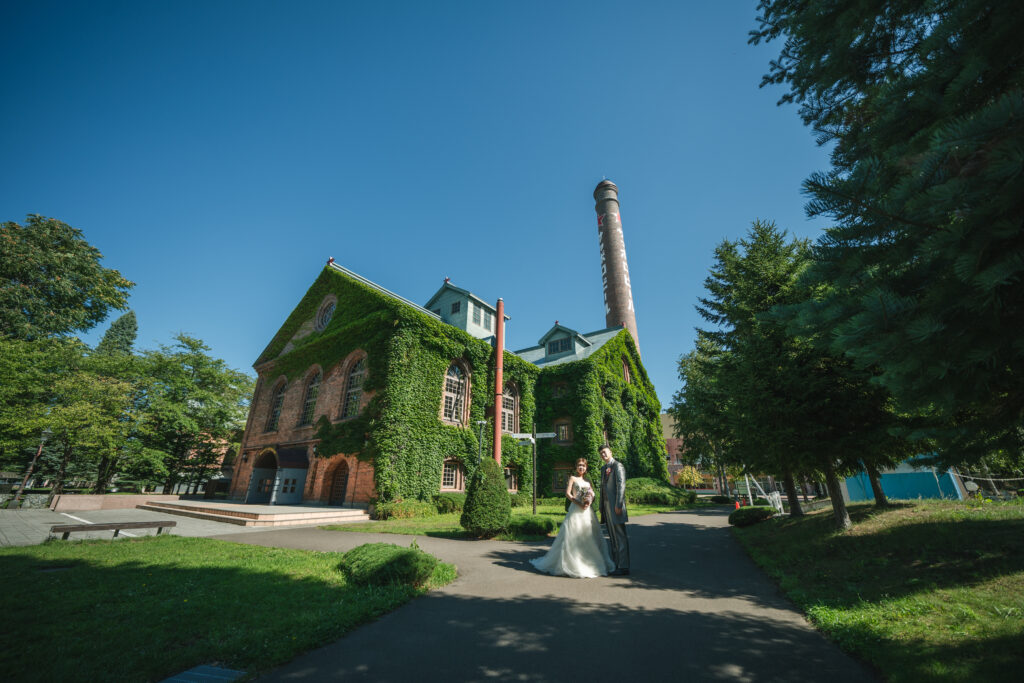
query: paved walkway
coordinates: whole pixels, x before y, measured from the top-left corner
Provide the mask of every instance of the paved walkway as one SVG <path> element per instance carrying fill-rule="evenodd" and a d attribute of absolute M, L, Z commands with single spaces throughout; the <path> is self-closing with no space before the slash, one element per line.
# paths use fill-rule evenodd
<path fill-rule="evenodd" d="M 130 508 L 124 509 L 78 511 L 59 513 L 46 509 L 32 509 L 0 510 L 0 547 L 42 544 L 49 535 L 51 525 L 61 524 L 102 523 L 136 521 L 151 521 L 169 519 L 177 522 L 177 526 L 163 532 L 183 536 L 211 536 L 228 533 L 248 533 L 266 531 L 265 527 L 246 527 L 220 522 L 204 520 L 161 512 Z M 113 531 L 77 532 L 70 537 L 76 540 L 92 538 L 111 539 Z M 121 531 L 120 536 L 132 536 L 155 535 L 156 528 Z"/>
<path fill-rule="evenodd" d="M 419 547 L 459 567 L 458 580 L 413 602 L 335 642 L 260 677 L 260 681 L 464 681 L 509 680 L 534 682 L 603 680 L 770 681 L 873 681 L 877 678 L 818 634 L 745 555 L 727 530 L 727 510 L 701 510 L 637 517 L 629 523 L 633 576 L 583 580 L 552 577 L 536 573 L 526 561 L 544 552 L 550 543 L 479 542 L 417 537 Z M 223 539 L 259 545 L 341 552 L 366 542 L 381 541 L 408 546 L 411 536 L 332 532 L 315 529 L 293 529 L 217 536 Z"/>

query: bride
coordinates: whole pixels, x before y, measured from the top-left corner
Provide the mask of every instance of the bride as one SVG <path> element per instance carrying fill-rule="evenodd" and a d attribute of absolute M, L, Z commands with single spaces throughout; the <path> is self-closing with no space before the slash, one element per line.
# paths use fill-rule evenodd
<path fill-rule="evenodd" d="M 587 466 L 587 460 L 581 457 L 576 464 L 576 475 L 569 478 L 565 494 L 570 501 L 570 505 L 556 538 L 550 549 L 544 556 L 530 560 L 532 565 L 539 570 L 553 575 L 580 578 L 590 578 L 606 575 L 615 568 L 599 524 L 591 505 L 594 499 L 594 492 L 590 483 L 585 477 Z"/>

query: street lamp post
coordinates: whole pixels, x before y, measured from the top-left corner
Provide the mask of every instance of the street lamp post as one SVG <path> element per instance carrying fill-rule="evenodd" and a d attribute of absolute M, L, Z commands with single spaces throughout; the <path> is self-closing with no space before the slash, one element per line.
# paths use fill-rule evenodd
<path fill-rule="evenodd" d="M 482 439 L 483 427 L 487 424 L 487 420 L 479 420 L 474 423 L 478 426 L 478 467 L 482 462 Z"/>

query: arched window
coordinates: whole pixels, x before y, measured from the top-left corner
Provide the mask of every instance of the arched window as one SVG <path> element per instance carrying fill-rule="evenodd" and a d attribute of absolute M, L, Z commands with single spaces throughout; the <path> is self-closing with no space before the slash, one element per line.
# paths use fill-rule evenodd
<path fill-rule="evenodd" d="M 465 471 L 461 462 L 455 458 L 445 459 L 443 466 L 441 488 L 442 491 L 461 491 L 465 489 Z"/>
<path fill-rule="evenodd" d="M 321 382 L 322 374 L 319 370 L 310 378 L 307 384 L 305 394 L 302 412 L 299 423 L 299 426 L 311 425 Z"/>
<path fill-rule="evenodd" d="M 508 433 L 515 433 L 519 432 L 519 394 L 515 384 L 510 382 L 505 385 L 502 398 L 502 410 L 501 417 L 502 431 Z"/>
<path fill-rule="evenodd" d="M 622 355 L 622 368 L 623 378 L 627 384 L 631 382 L 631 378 L 628 361 L 626 357 Z"/>
<path fill-rule="evenodd" d="M 443 392 L 442 417 L 444 421 L 459 425 L 466 424 L 466 413 L 468 386 L 468 376 L 459 362 L 453 362 L 447 370 Z"/>
<path fill-rule="evenodd" d="M 346 383 L 341 414 L 342 419 L 353 417 L 359 413 L 362 396 L 362 386 L 365 379 L 366 371 L 366 365 L 365 358 L 361 358 L 355 363 L 354 363 L 349 371 Z"/>
<path fill-rule="evenodd" d="M 282 408 L 286 386 L 286 382 L 282 380 L 275 388 L 271 395 L 270 408 L 265 429 L 265 432 L 272 432 L 277 430 L 279 425 L 280 416 Z"/>

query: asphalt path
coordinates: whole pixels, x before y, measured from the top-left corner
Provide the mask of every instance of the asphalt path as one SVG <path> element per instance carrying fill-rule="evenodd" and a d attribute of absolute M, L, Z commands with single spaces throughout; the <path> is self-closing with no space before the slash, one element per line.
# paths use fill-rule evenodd
<path fill-rule="evenodd" d="M 728 531 L 727 510 L 707 509 L 635 517 L 629 524 L 632 576 L 577 579 L 546 576 L 535 571 L 527 561 L 545 552 L 551 541 L 524 543 L 415 537 L 420 548 L 458 567 L 459 579 L 329 644 L 261 676 L 259 681 L 572 681 L 605 680 L 746 681 L 874 681 L 878 678 L 818 634 L 768 577 L 751 562 Z M 370 541 L 410 545 L 413 537 L 293 528 L 252 533 L 219 535 L 215 538 L 257 545 L 341 552 Z"/>

